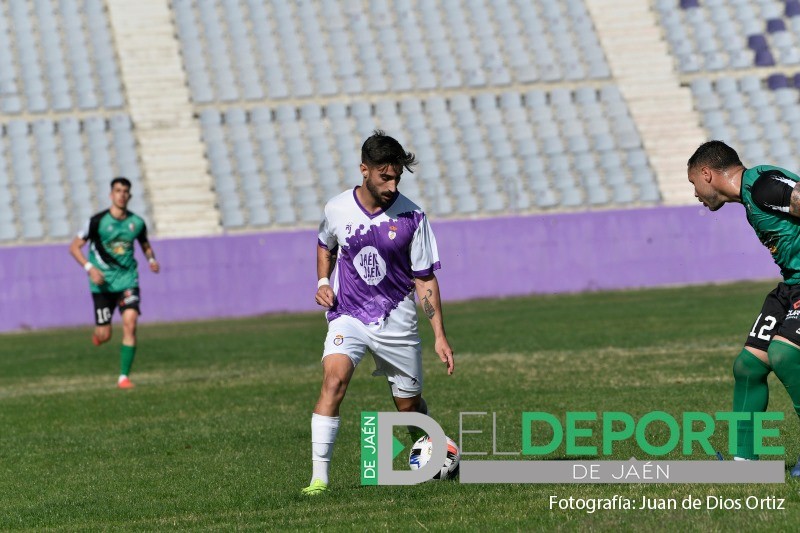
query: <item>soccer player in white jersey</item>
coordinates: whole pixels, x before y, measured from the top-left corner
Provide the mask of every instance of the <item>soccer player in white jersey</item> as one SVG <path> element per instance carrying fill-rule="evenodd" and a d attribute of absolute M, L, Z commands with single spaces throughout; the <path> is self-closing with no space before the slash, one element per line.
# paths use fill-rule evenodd
<path fill-rule="evenodd" d="M 360 168 L 364 183 L 333 198 L 325 206 L 323 220 L 320 225 L 317 258 L 318 288 L 315 298 L 317 303 L 327 309 L 328 330 L 322 358 L 323 378 L 320 395 L 312 416 L 312 456 L 313 472 L 310 485 L 301 492 L 310 496 L 328 491 L 328 470 L 339 425 L 339 408 L 355 368 L 369 349 L 377 366 L 374 375 L 384 375 L 388 380 L 396 407 L 399 411 L 427 413 L 427 405 L 422 396 L 422 376 L 421 349 L 414 296 L 415 291 L 432 326 L 435 336 L 435 351 L 451 375 L 454 369 L 453 352 L 446 337 L 441 308 L 439 287 L 434 271 L 440 268 L 436 241 L 426 216 L 420 208 L 397 190 L 404 168 L 413 173 L 414 155 L 405 151 L 398 141 L 378 130 L 363 143 Z"/>

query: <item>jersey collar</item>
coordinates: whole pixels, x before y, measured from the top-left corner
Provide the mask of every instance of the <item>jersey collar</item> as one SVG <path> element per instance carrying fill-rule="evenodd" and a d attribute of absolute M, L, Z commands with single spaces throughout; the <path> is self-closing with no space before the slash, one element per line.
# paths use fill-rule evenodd
<path fill-rule="evenodd" d="M 387 210 L 392 207 L 395 202 L 399 196 L 399 191 L 395 191 L 395 194 L 386 207 L 381 209 L 374 213 L 369 213 L 361 203 L 358 198 L 356 193 L 357 189 L 361 187 L 360 185 L 354 187 L 353 192 L 353 196 L 355 201 L 357 205 L 361 210 L 368 218 L 373 219 L 378 216 L 382 214 Z"/>

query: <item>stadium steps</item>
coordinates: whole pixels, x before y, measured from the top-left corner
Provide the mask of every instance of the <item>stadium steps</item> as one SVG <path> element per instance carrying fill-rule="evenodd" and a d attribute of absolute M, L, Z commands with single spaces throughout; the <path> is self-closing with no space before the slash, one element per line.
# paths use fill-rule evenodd
<path fill-rule="evenodd" d="M 656 174 L 664 203 L 670 205 L 685 205 L 695 202 L 691 188 L 686 185 L 686 160 L 705 139 L 699 117 L 692 107 L 692 97 L 688 88 L 681 86 L 667 45 L 664 41 L 654 13 L 648 3 L 637 0 L 586 0 L 586 6 L 592 17 L 614 78 L 628 105 Z"/>
<path fill-rule="evenodd" d="M 168 5 L 161 0 L 141 0 L 134 2 L 123 0 L 108 0 L 107 4 L 120 60 L 123 85 L 127 88 L 128 104 L 139 142 L 144 178 L 150 192 L 153 221 L 158 235 L 164 237 L 209 235 L 220 233 L 219 213 L 215 205 L 216 201 L 204 156 L 199 127 L 193 117 L 193 111 Z"/>

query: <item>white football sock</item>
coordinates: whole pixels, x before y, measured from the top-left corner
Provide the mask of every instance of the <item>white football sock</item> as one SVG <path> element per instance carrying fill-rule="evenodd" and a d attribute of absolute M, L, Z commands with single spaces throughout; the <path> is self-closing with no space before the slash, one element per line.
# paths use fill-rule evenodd
<path fill-rule="evenodd" d="M 314 413 L 312 416 L 311 426 L 312 434 L 312 463 L 313 467 L 312 480 L 318 479 L 324 483 L 328 483 L 329 466 L 333 451 L 333 447 L 338 431 L 340 421 L 340 417 L 330 417 L 321 415 Z"/>

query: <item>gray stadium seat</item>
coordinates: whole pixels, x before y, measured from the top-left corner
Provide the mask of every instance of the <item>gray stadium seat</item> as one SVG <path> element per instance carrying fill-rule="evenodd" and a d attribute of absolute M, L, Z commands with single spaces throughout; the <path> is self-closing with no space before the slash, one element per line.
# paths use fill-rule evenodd
<path fill-rule="evenodd" d="M 635 198 L 635 194 L 633 188 L 626 184 L 620 184 L 611 188 L 611 193 L 614 203 L 621 204 L 625 204 L 633 202 Z"/>
<path fill-rule="evenodd" d="M 655 202 L 659 201 L 661 197 L 658 189 L 655 184 L 642 184 L 639 189 L 639 200 L 645 202 Z"/>

